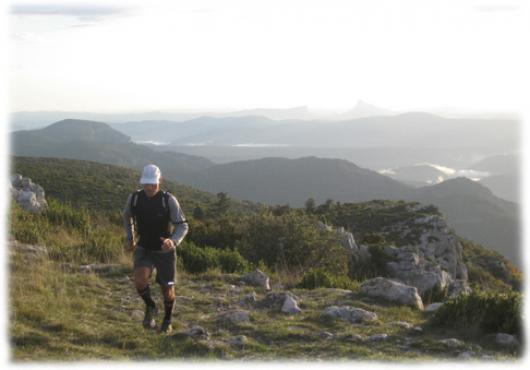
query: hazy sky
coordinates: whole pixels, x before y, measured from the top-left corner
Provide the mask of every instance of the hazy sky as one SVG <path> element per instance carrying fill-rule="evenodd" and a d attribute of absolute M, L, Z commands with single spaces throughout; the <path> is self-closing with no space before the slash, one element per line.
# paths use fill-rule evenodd
<path fill-rule="evenodd" d="M 451 0 L 437 1 L 370 0 L 366 1 L 248 1 L 115 1 L 70 1 L 64 2 L 11 1 L 9 5 L 9 107 L 10 111 L 43 110 L 123 111 L 162 109 L 239 109 L 259 107 L 288 107 L 306 105 L 313 109 L 347 110 L 360 99 L 387 109 L 425 109 L 449 107 L 478 111 L 517 111 L 522 104 L 521 79 L 529 64 L 527 53 L 530 30 L 527 2 L 510 0 L 482 1 Z"/>

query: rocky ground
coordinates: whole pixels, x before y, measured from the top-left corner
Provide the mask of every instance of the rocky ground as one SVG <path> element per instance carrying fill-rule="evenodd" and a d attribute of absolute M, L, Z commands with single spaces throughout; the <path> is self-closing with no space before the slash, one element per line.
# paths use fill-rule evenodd
<path fill-rule="evenodd" d="M 353 285 L 351 290 L 327 288 L 309 289 L 289 289 L 258 270 L 245 275 L 225 274 L 215 270 L 200 274 L 178 273 L 173 334 L 165 335 L 142 327 L 143 303 L 137 295 L 132 280 L 131 255 L 123 255 L 120 263 L 78 265 L 52 260 L 46 247 L 9 241 L 10 263 L 10 338 L 12 359 L 18 361 L 113 359 L 212 359 L 340 361 L 350 360 L 419 361 L 511 361 L 520 359 L 522 352 L 521 340 L 509 334 L 468 332 L 430 326 L 429 319 L 444 301 L 425 305 L 420 296 L 453 295 L 469 291 L 468 272 L 462 257 L 462 246 L 438 214 L 423 215 L 421 205 L 404 205 L 402 212 L 393 216 L 396 220 L 382 229 L 385 236 L 399 245 L 382 248 L 377 261 L 373 261 L 368 246 L 357 244 L 352 232 L 322 224 L 319 229 L 337 232 L 350 255 L 351 266 L 359 266 L 380 263 L 382 275 Z M 18 174 L 12 177 L 11 195 L 22 208 L 32 213 L 40 213 L 47 207 L 43 188 Z M 163 301 L 152 276 L 153 295 L 161 309 Z M 59 229 L 63 241 L 70 241 L 71 235 Z"/>
<path fill-rule="evenodd" d="M 363 294 L 361 287 L 351 290 L 321 288 L 312 290 L 294 289 L 287 291 L 271 279 L 270 290 L 265 286 L 252 286 L 237 274 L 223 274 L 216 271 L 195 275 L 178 272 L 177 297 L 174 312 L 174 333 L 168 336 L 142 328 L 143 303 L 137 296 L 132 283 L 130 264 L 73 266 L 50 261 L 39 247 L 11 243 L 10 328 L 12 358 L 17 361 L 108 359 L 211 359 L 344 361 L 359 360 L 410 361 L 514 361 L 521 357 L 521 346 L 511 338 L 494 333 L 480 336 L 432 327 L 427 324 L 433 307 L 422 310 L 406 305 L 391 304 Z M 153 289 L 156 302 L 162 307 L 159 289 Z"/>

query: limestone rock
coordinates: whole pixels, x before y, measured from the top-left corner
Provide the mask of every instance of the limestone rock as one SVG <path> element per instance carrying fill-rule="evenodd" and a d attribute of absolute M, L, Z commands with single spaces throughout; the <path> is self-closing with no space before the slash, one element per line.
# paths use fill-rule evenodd
<path fill-rule="evenodd" d="M 326 331 L 324 331 L 320 333 L 319 336 L 324 339 L 327 340 L 333 339 L 335 337 L 333 333 Z"/>
<path fill-rule="evenodd" d="M 368 323 L 377 320 L 377 314 L 373 312 L 358 308 L 347 306 L 330 306 L 325 308 L 321 315 L 324 317 L 334 319 L 339 319 L 353 323 Z"/>
<path fill-rule="evenodd" d="M 389 337 L 388 334 L 384 333 L 380 334 L 376 334 L 372 335 L 367 338 L 367 341 L 374 342 L 384 341 L 388 340 Z"/>
<path fill-rule="evenodd" d="M 287 295 L 284 301 L 283 305 L 281 309 L 282 312 L 290 314 L 296 314 L 301 312 L 301 310 L 298 306 L 297 302 L 292 296 L 288 295 Z"/>
<path fill-rule="evenodd" d="M 252 305 L 256 303 L 257 301 L 257 297 L 255 292 L 254 292 L 247 294 L 240 298 L 240 303 L 246 305 Z"/>
<path fill-rule="evenodd" d="M 208 339 L 209 335 L 208 331 L 201 326 L 197 325 L 192 325 L 186 332 L 187 335 L 193 337 L 193 338 Z"/>
<path fill-rule="evenodd" d="M 248 343 L 248 338 L 244 335 L 237 335 L 229 340 L 229 343 L 232 345 L 240 347 L 246 345 L 244 344 Z"/>
<path fill-rule="evenodd" d="M 286 292 L 270 292 L 260 301 L 258 305 L 262 307 L 268 308 L 277 311 L 282 311 L 285 305 L 286 300 L 289 298 L 296 302 L 296 308 L 299 301 L 299 298 L 290 292 Z"/>
<path fill-rule="evenodd" d="M 249 323 L 249 313 L 248 311 L 240 310 L 234 310 L 232 311 L 224 312 L 218 315 L 217 320 L 220 321 L 227 321 L 233 324 Z"/>
<path fill-rule="evenodd" d="M 455 338 L 449 338 L 445 339 L 439 340 L 439 344 L 440 343 L 450 348 L 460 348 L 464 346 L 465 345 L 462 341 Z"/>
<path fill-rule="evenodd" d="M 433 292 L 439 294 L 444 298 L 453 296 L 463 292 L 469 291 L 468 280 L 468 272 L 463 259 L 463 248 L 456 236 L 449 228 L 443 216 L 436 214 L 426 214 L 418 213 L 418 215 L 382 226 L 377 233 L 400 246 L 386 245 L 382 251 L 385 260 L 382 275 L 410 286 L 416 287 L 420 296 Z M 366 253 L 366 247 L 357 245 L 353 236 L 348 243 L 352 254 L 351 261 L 361 261 L 369 263 L 371 256 L 368 249 L 368 259 Z M 425 207 L 420 204 L 406 204 L 407 211 L 416 212 Z"/>
<path fill-rule="evenodd" d="M 385 254 L 393 260 L 387 264 L 389 276 L 400 280 L 407 284 L 417 287 L 420 295 L 432 289 L 443 291 L 449 288 L 451 282 L 460 280 L 466 286 L 468 279 L 467 269 L 464 263 L 462 253 L 462 247 L 457 238 L 449 229 L 443 216 L 433 214 L 416 218 L 413 226 L 404 222 L 385 227 L 384 233 L 400 232 L 402 236 L 419 234 L 418 238 L 409 245 L 398 248 L 385 247 Z"/>
<path fill-rule="evenodd" d="M 240 277 L 240 281 L 244 282 L 244 283 L 249 285 L 262 287 L 267 290 L 268 290 L 272 289 L 270 288 L 269 277 L 264 273 L 258 269 L 254 271 L 246 274 Z"/>
<path fill-rule="evenodd" d="M 9 242 L 9 248 L 11 253 L 16 253 L 21 254 L 25 257 L 31 259 L 48 258 L 48 252 L 45 246 L 21 243 L 15 240 Z"/>
<path fill-rule="evenodd" d="M 375 277 L 377 278 L 370 279 L 364 282 L 361 286 L 362 293 L 368 296 L 385 300 L 389 302 L 411 306 L 423 310 L 423 303 L 421 297 L 419 296 L 416 288 L 393 280 L 381 277 Z"/>
<path fill-rule="evenodd" d="M 458 354 L 460 355 L 456 356 L 460 359 L 467 360 L 469 360 L 476 356 L 475 352 L 471 351 L 465 351 Z"/>
<path fill-rule="evenodd" d="M 396 326 L 403 328 L 408 330 L 413 328 L 413 325 L 407 322 L 403 321 L 393 321 L 395 322 L 390 322 L 389 325 Z"/>
<path fill-rule="evenodd" d="M 359 334 L 354 333 L 354 334 L 349 335 L 345 337 L 345 340 L 350 341 L 348 342 L 359 343 L 365 341 L 366 339 L 365 337 Z"/>
<path fill-rule="evenodd" d="M 332 232 L 336 233 L 339 237 L 340 242 L 342 246 L 349 252 L 349 258 L 350 266 L 357 263 L 365 263 L 369 261 L 371 257 L 368 247 L 356 243 L 353 233 L 349 232 L 343 227 L 338 227 L 334 229 L 331 226 L 327 225 L 320 221 L 317 221 L 317 228 L 322 231 Z"/>
<path fill-rule="evenodd" d="M 444 303 L 438 302 L 437 302 L 429 304 L 426 308 L 425 306 L 425 312 L 429 312 L 429 313 L 437 311 Z"/>
<path fill-rule="evenodd" d="M 469 286 L 467 281 L 460 280 L 457 280 L 453 281 L 449 284 L 448 289 L 447 298 L 452 298 L 457 296 L 461 294 L 469 294 L 471 293 L 471 289 Z"/>
<path fill-rule="evenodd" d="M 505 347 L 511 347 L 511 348 L 520 346 L 519 345 L 519 343 L 516 337 L 512 335 L 504 333 L 497 333 L 495 337 L 495 343 L 500 346 Z"/>
<path fill-rule="evenodd" d="M 33 213 L 40 213 L 46 209 L 47 205 L 44 189 L 40 185 L 33 183 L 30 179 L 19 174 L 15 174 L 11 176 L 11 194 L 15 201 L 24 209 Z"/>

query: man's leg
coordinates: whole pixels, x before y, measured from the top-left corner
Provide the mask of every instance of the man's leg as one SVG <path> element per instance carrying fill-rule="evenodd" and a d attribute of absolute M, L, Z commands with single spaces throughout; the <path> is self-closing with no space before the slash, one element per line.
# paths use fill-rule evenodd
<path fill-rule="evenodd" d="M 145 313 L 143 321 L 143 326 L 146 328 L 154 328 L 156 325 L 155 318 L 157 311 L 155 303 L 152 299 L 149 285 L 149 281 L 153 268 L 153 263 L 150 257 L 143 248 L 137 247 L 135 251 L 134 266 L 134 281 L 137 292 L 144 301 L 146 305 L 145 309 Z"/>
<path fill-rule="evenodd" d="M 174 290 L 176 270 L 175 265 L 175 251 L 167 253 L 161 253 L 157 256 L 155 264 L 157 271 L 156 281 L 160 285 L 164 300 L 164 306 L 165 312 L 164 319 L 159 330 L 168 334 L 172 332 L 172 326 L 171 324 L 172 314 L 175 298 L 175 290 Z"/>
<path fill-rule="evenodd" d="M 175 295 L 174 286 L 172 285 L 169 286 L 161 285 L 161 288 L 164 299 L 164 306 L 165 310 L 164 321 L 172 322 L 171 321 L 171 317 L 175 299 Z"/>
<path fill-rule="evenodd" d="M 155 306 L 155 302 L 152 300 L 150 290 L 149 282 L 149 278 L 151 274 L 151 268 L 143 266 L 139 267 L 136 267 L 134 271 L 134 280 L 136 289 L 141 298 L 143 299 L 147 306 Z"/>

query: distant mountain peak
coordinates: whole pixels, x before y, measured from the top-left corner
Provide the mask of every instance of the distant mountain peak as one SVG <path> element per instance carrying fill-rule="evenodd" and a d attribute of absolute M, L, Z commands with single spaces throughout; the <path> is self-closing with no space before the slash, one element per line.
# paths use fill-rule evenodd
<path fill-rule="evenodd" d="M 427 187 L 421 189 L 439 189 L 442 193 L 461 194 L 484 195 L 494 197 L 494 196 L 490 189 L 476 181 L 474 181 L 466 177 L 458 177 L 454 178 L 451 178 L 434 185 Z"/>
<path fill-rule="evenodd" d="M 129 142 L 130 138 L 126 135 L 114 129 L 106 123 L 102 122 L 77 119 L 65 119 L 35 131 L 47 136 L 62 140 L 71 141 L 97 141 L 101 143 L 122 143 Z"/>
<path fill-rule="evenodd" d="M 44 128 L 44 130 L 49 129 L 54 129 L 66 127 L 70 127 L 69 128 L 78 126 L 79 127 L 84 127 L 105 128 L 112 129 L 111 126 L 103 122 L 88 120 L 68 118 L 69 119 L 64 119 L 49 125 Z"/>
<path fill-rule="evenodd" d="M 396 112 L 378 107 L 372 104 L 366 102 L 362 100 L 358 100 L 356 104 L 353 108 L 342 114 L 343 117 L 349 119 L 356 118 L 360 118 L 374 116 L 383 116 L 396 114 Z"/>

